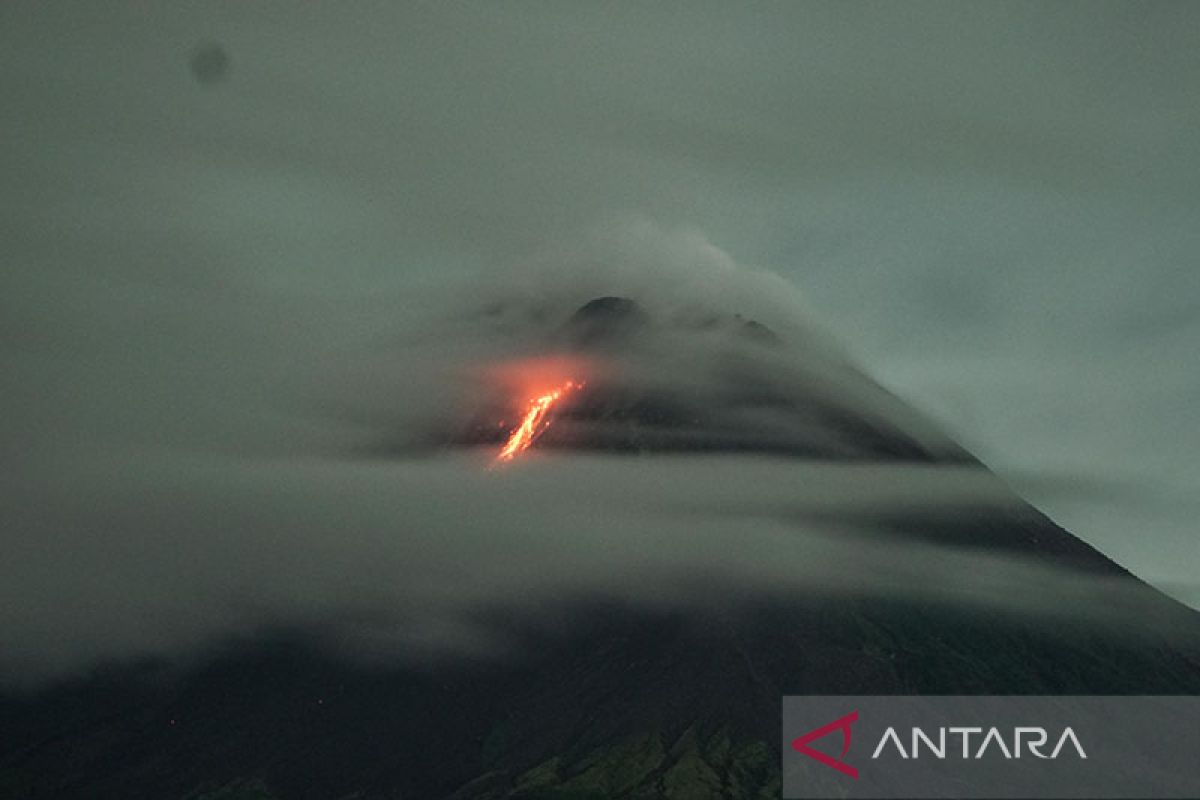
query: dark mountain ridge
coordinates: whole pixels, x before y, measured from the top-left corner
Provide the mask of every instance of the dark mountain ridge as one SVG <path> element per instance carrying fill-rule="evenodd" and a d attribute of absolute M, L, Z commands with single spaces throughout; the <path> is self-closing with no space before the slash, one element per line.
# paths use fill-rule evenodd
<path fill-rule="evenodd" d="M 1156 591 L 1026 505 L 1003 510 L 871 512 L 872 534 L 894 541 L 938 542 L 969 552 L 1006 553 L 1046 565 L 1053 613 L 1035 615 L 921 595 L 762 590 L 712 583 L 708 607 L 687 610 L 651 609 L 587 596 L 537 619 L 489 612 L 487 623 L 516 644 L 502 656 L 372 663 L 331 656 L 308 632 L 275 632 L 234 644 L 186 666 L 158 663 L 111 665 L 84 678 L 0 700 L 0 798 L 125 798 L 752 798 L 778 796 L 779 699 L 786 694 L 1190 694 L 1200 692 L 1200 616 Z M 957 450 L 877 418 L 858 416 L 853 405 L 829 397 L 791 396 L 768 375 L 747 371 L 754 379 L 721 383 L 710 391 L 673 391 L 669 381 L 598 379 L 561 407 L 537 447 L 610 453 L 750 452 L 792 458 L 981 466 Z M 562 326 L 559 345 L 583 354 L 637 348 L 656 321 L 631 301 L 604 297 L 584 306 Z M 1080 578 L 1095 579 L 1126 606 L 1127 616 L 1092 626 L 1095 599 L 1067 591 Z M 484 409 L 477 421 L 446 437 L 446 446 L 496 444 L 495 410 Z M 735 346 L 775 351 L 788 347 L 764 325 L 734 318 Z"/>

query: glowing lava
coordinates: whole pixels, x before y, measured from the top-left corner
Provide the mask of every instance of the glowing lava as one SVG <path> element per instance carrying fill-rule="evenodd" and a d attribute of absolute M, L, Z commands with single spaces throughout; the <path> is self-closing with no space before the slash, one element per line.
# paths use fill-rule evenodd
<path fill-rule="evenodd" d="M 568 381 L 552 391 L 530 400 L 527 411 L 521 423 L 512 433 L 497 457 L 497 461 L 504 462 L 509 461 L 529 448 L 537 437 L 541 435 L 549 426 L 548 416 L 553 406 L 564 396 L 574 390 L 582 387 L 582 383 Z"/>

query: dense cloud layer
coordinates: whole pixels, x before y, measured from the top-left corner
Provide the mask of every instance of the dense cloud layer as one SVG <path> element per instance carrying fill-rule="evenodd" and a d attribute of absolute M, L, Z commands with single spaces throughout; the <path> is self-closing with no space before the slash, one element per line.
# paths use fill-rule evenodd
<path fill-rule="evenodd" d="M 686 489 L 723 467 L 693 460 L 643 463 L 640 485 L 663 487 L 602 534 L 562 502 L 582 482 L 598 507 L 628 478 L 601 459 L 494 475 L 470 455 L 378 455 L 470 412 L 482 366 L 527 353 L 578 304 L 603 293 L 635 296 L 662 319 L 706 309 L 755 317 L 778 331 L 800 363 L 844 364 L 826 331 L 855 350 L 872 374 L 939 417 L 972 448 L 1067 525 L 1137 571 L 1186 597 L 1199 559 L 1193 521 L 1195 380 L 1197 211 L 1194 11 L 1187 6 L 861 7 L 810 5 L 758 14 L 725 8 L 414 6 L 309 9 L 290 15 L 244 7 L 47 9 L 7 7 L 0 30 L 0 92 L 9 111 L 0 159 L 1 329 L 0 498 L 4 508 L 1 624 L 9 673 L 45 675 L 103 657 L 179 651 L 255 625 L 382 619 L 380 635 L 480 643 L 463 621 L 467 603 L 538 598 L 567 586 L 649 602 L 675 574 L 713 570 L 745 586 L 780 580 L 822 585 L 839 570 L 802 569 L 779 579 L 779 547 L 838 549 L 840 540 L 812 521 L 794 541 L 752 514 L 738 526 L 755 545 L 732 559 L 717 545 L 692 554 L 682 537 L 718 538 L 727 520 Z M 1001 487 L 955 467 L 948 482 L 902 466 L 888 479 L 938 508 L 981 496 L 1002 506 L 1013 501 Z M 801 484 L 878 485 L 843 471 L 759 462 L 770 508 Z M 857 379 L 845 378 L 840 401 L 933 437 L 924 422 Z M 1002 561 L 996 586 L 1025 585 L 1028 569 Z M 993 602 L 1007 594 L 933 583 L 931 588 Z M 225 53 L 220 72 L 195 70 L 198 51 Z M 483 546 L 511 546 L 510 558 L 473 558 Z M 808 389 L 828 391 L 837 368 L 819 371 Z M 543 507 L 505 502 L 518 489 Z"/>
<path fill-rule="evenodd" d="M 73 322 L 95 335 L 46 349 L 7 350 L 11 375 L 36 399 L 8 416 L 7 435 L 24 441 L 1 486 L 8 515 L 1 579 L 10 598 L 0 613 L 7 644 L 2 667 L 8 680 L 34 681 L 114 658 L 187 655 L 226 638 L 274 628 L 308 629 L 353 650 L 402 658 L 429 653 L 504 653 L 505 642 L 481 620 L 496 611 L 538 617 L 580 600 L 602 597 L 636 605 L 735 606 L 776 592 L 811 591 L 887 597 L 931 597 L 1049 616 L 1071 607 L 1093 621 L 1123 620 L 1118 577 L 1055 575 L 1060 568 L 1019 553 L 979 551 L 969 538 L 936 544 L 887 534 L 880 524 L 905 515 L 960 518 L 1018 514 L 1023 506 L 1000 481 L 969 461 L 932 426 L 852 366 L 775 276 L 739 267 L 693 232 L 666 232 L 643 226 L 614 228 L 607 248 L 593 231 L 572 254 L 559 250 L 552 275 L 526 265 L 505 265 L 513 285 L 429 288 L 377 309 L 264 296 L 253 308 L 270 313 L 275 325 L 181 303 L 150 307 L 171 317 L 161 335 L 103 329 L 104 318 L 139 316 L 146 308 L 111 290 L 92 286 L 90 307 Z M 706 423 L 675 430 L 676 443 L 702 452 L 635 456 L 571 448 L 539 451 L 497 468 L 497 446 L 475 443 L 460 433 L 499 395 L 522 405 L 521 376 L 547 369 L 640 393 L 663 386 L 689 401 Z M 581 350 L 562 344 L 578 300 L 603 287 L 639 296 L 648 322 L 620 340 Z M 730 302 L 777 327 L 776 340 L 745 337 L 741 321 L 711 303 Z M 29 338 L 54 337 L 62 320 L 28 319 Z M 817 459 L 758 453 L 790 441 Z M 882 461 L 871 443 L 910 443 Z M 709 450 L 715 432 L 742 454 Z M 754 404 L 730 407 L 748 386 Z M 838 428 L 815 409 L 835 409 Z M 756 406 L 763 395 L 788 402 Z"/>

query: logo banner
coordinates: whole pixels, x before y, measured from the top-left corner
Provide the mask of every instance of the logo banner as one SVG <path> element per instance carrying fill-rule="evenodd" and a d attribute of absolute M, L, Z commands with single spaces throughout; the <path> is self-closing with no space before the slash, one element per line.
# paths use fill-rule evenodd
<path fill-rule="evenodd" d="M 787 696 L 783 698 L 783 797 L 788 799 L 829 798 L 863 799 L 982 798 L 1091 800 L 1200 798 L 1200 696 Z"/>

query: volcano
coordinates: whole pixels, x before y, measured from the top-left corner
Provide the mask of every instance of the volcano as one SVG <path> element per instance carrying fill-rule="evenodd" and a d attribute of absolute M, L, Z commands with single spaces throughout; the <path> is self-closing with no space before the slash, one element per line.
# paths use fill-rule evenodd
<path fill-rule="evenodd" d="M 651 606 L 581 595 L 536 624 L 515 611 L 481 610 L 486 624 L 516 643 L 513 657 L 447 656 L 420 662 L 350 662 L 317 645 L 304 630 L 272 630 L 184 666 L 154 661 L 109 665 L 86 676 L 0 701 L 0 796 L 16 798 L 456 798 L 766 798 L 779 796 L 780 699 L 787 694 L 1187 694 L 1200 693 L 1200 615 L 1161 594 L 1015 497 L 1010 503 L 944 508 L 902 503 L 864 510 L 862 547 L 935 547 L 966 565 L 961 581 L 986 580 L 986 558 L 1001 554 L 1041 569 L 1048 613 L 1029 614 L 1004 605 L 958 603 L 936 594 L 712 585 L 703 607 Z M 887 475 L 890 467 L 910 467 L 934 476 L 987 468 L 824 344 L 790 337 L 737 314 L 687 313 L 664 319 L 626 298 L 605 296 L 564 315 L 538 344 L 566 364 L 590 364 L 588 374 L 550 375 L 550 383 L 580 387 L 545 405 L 508 469 L 541 455 L 629 460 L 703 457 L 705 465 L 748 456 L 792 463 L 861 466 L 863 476 Z M 538 394 L 497 387 L 468 419 L 430 429 L 429 440 L 444 450 L 502 453 Z M 1096 594 L 1078 592 L 1080 585 L 1100 586 L 1116 612 L 1097 622 Z M 729 517 L 728 548 L 738 548 L 738 517 Z"/>

